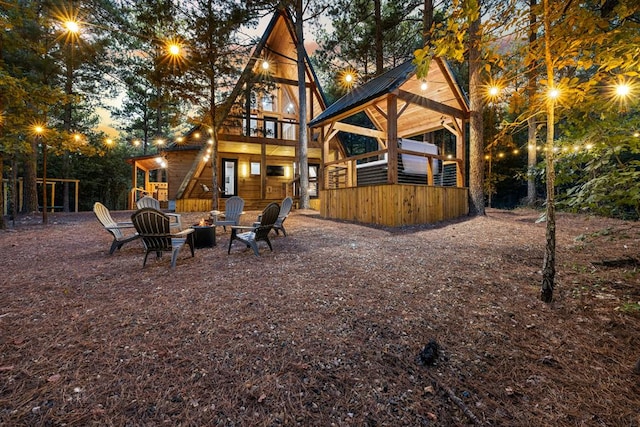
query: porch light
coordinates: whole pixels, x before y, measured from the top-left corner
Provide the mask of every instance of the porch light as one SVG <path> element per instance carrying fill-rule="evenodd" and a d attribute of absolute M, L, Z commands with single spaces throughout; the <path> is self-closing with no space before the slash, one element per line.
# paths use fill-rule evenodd
<path fill-rule="evenodd" d="M 427 82 L 426 81 L 422 81 L 420 87 L 423 92 L 427 90 L 428 86 Z"/>
<path fill-rule="evenodd" d="M 355 85 L 357 79 L 357 75 L 355 70 L 351 69 L 345 69 L 340 72 L 339 79 L 339 84 L 345 89 L 349 89 Z"/>
<path fill-rule="evenodd" d="M 267 71 L 270 67 L 270 65 L 268 61 L 267 60 L 263 60 L 261 66 L 262 70 Z"/>
<path fill-rule="evenodd" d="M 199 132 L 195 132 L 193 135 L 193 136 L 195 139 L 199 139 L 201 135 L 200 134 Z"/>

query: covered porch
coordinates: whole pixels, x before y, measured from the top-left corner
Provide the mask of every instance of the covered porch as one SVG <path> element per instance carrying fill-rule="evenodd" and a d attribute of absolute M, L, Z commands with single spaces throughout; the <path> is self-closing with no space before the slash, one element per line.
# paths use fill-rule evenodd
<path fill-rule="evenodd" d="M 409 61 L 353 90 L 330 106 L 310 123 L 323 147 L 323 176 L 320 194 L 320 212 L 323 217 L 392 226 L 430 223 L 468 215 L 468 191 L 465 185 L 465 128 L 469 113 L 468 104 L 451 71 L 443 60 L 433 59 L 427 78 L 418 79 L 415 73 L 415 66 Z M 347 134 L 375 142 L 377 150 L 342 156 L 332 143 Z"/>

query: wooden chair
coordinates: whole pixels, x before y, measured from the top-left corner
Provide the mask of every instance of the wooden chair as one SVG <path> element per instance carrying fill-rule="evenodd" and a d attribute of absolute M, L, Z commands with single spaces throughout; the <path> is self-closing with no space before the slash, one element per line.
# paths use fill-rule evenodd
<path fill-rule="evenodd" d="M 143 241 L 146 251 L 143 263 L 143 268 L 145 266 L 149 253 L 156 252 L 156 257 L 160 258 L 163 252 L 172 252 L 171 265 L 171 269 L 175 268 L 178 253 L 181 247 L 186 243 L 190 248 L 192 257 L 194 256 L 193 233 L 194 229 L 190 228 L 182 231 L 172 233 L 170 229 L 170 220 L 168 216 L 162 212 L 153 208 L 146 207 L 138 210 L 131 216 L 132 222 Z"/>
<path fill-rule="evenodd" d="M 260 224 L 256 227 L 236 226 L 231 226 L 231 236 L 229 242 L 228 254 L 230 253 L 231 247 L 234 240 L 237 240 L 243 243 L 248 247 L 252 248 L 256 256 L 260 256 L 258 246 L 258 241 L 265 241 L 272 252 L 273 250 L 271 243 L 268 236 L 272 228 L 278 217 L 280 209 L 279 205 L 276 203 L 271 203 L 262 212 Z M 239 232 L 243 229 L 248 229 L 249 231 L 243 232 Z"/>
<path fill-rule="evenodd" d="M 156 199 L 150 196 L 144 196 L 136 202 L 137 209 L 148 207 L 161 211 L 160 202 Z M 171 226 L 176 227 L 180 230 L 182 230 L 181 215 L 176 213 L 165 212 L 165 216 L 166 215 L 172 219 Z"/>
<path fill-rule="evenodd" d="M 287 234 L 283 224 L 290 212 L 292 208 L 293 204 L 293 199 L 290 197 L 286 197 L 282 202 L 280 206 L 280 211 L 277 219 L 273 226 L 273 230 L 279 235 L 279 231 L 282 231 L 284 236 L 288 235 Z M 256 222 L 252 225 L 255 227 L 259 225 L 261 220 L 261 215 L 259 215 Z"/>
<path fill-rule="evenodd" d="M 108 254 L 113 254 L 116 249 L 120 249 L 125 243 L 138 239 L 140 236 L 135 232 L 133 223 L 129 222 L 117 222 L 111 217 L 109 209 L 100 202 L 94 202 L 93 211 L 99 221 L 104 227 L 113 237 L 113 241 Z M 125 234 L 122 230 L 132 229 L 133 234 Z"/>
<path fill-rule="evenodd" d="M 216 226 L 223 226 L 223 228 L 226 232 L 226 226 L 238 226 L 240 223 L 240 218 L 243 213 L 244 203 L 244 199 L 238 196 L 233 196 L 226 200 L 225 212 L 223 214 L 217 211 L 211 211 L 211 215 L 213 219 L 213 224 Z"/>

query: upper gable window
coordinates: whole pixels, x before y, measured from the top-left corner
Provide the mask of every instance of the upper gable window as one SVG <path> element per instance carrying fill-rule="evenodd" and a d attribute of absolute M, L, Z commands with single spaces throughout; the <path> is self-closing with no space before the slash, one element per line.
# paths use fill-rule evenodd
<path fill-rule="evenodd" d="M 271 112 L 276 111 L 277 103 L 277 98 L 275 94 L 271 93 L 272 94 L 265 94 L 262 98 L 262 107 L 263 111 L 267 111 Z"/>

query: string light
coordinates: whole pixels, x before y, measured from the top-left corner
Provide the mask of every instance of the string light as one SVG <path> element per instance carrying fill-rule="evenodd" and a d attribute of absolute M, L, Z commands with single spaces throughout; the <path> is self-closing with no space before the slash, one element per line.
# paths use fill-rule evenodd
<path fill-rule="evenodd" d="M 349 89 L 353 87 L 356 83 L 357 77 L 357 72 L 353 69 L 350 68 L 342 70 L 339 74 L 339 85 L 344 89 Z"/>

